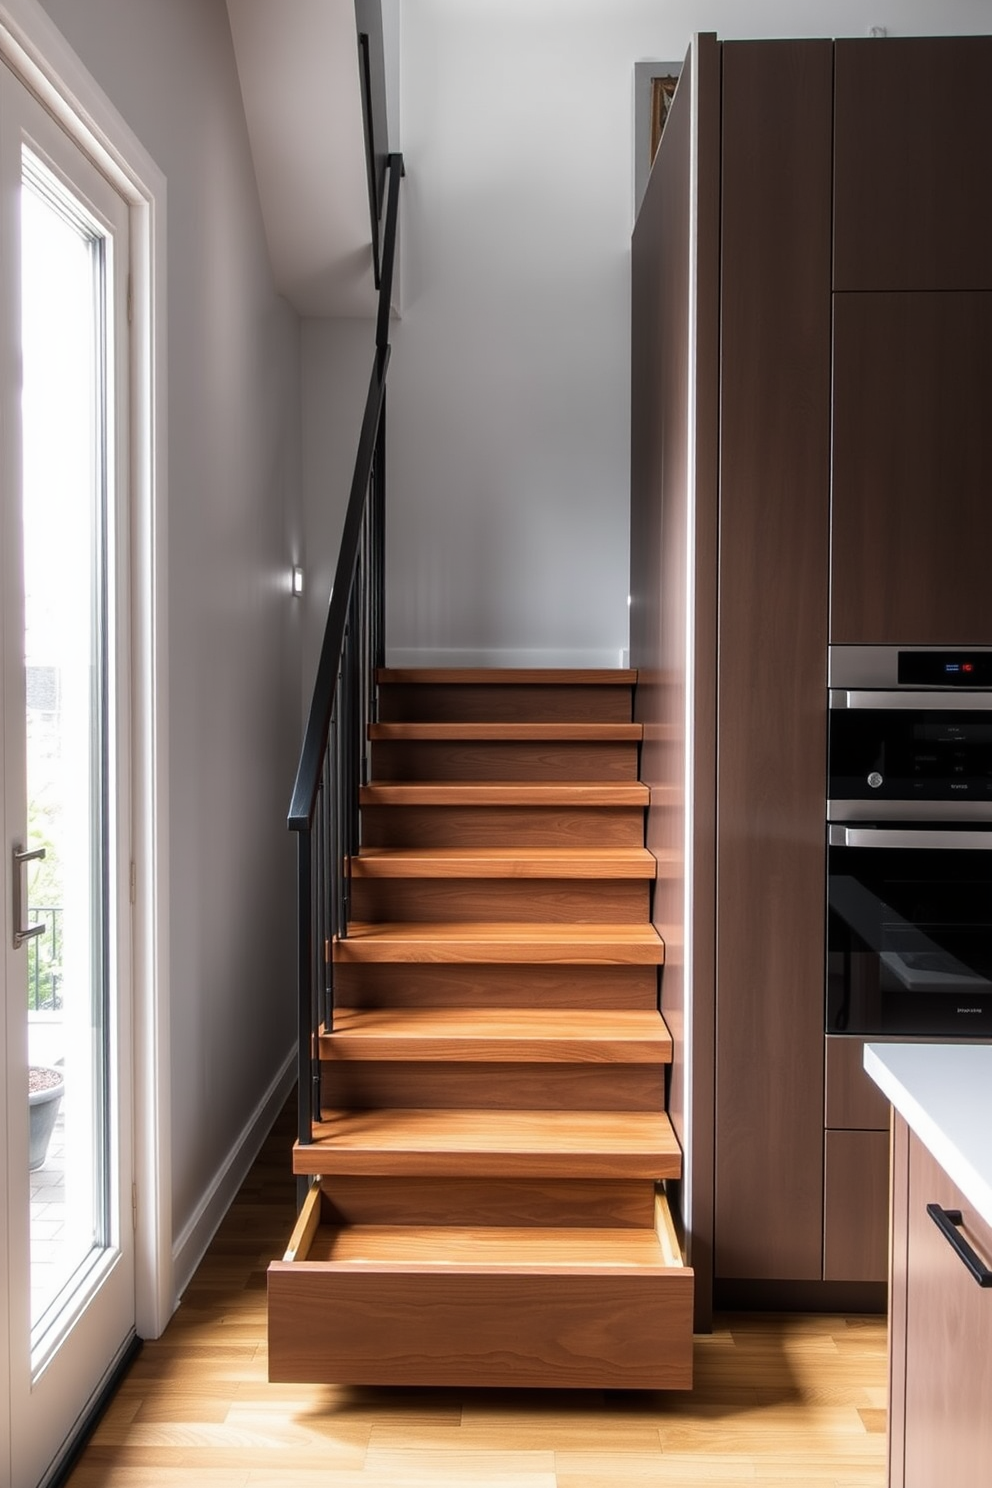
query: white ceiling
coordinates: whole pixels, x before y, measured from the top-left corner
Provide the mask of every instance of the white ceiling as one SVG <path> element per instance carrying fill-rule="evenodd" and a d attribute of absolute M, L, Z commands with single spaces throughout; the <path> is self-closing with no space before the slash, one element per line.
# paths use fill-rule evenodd
<path fill-rule="evenodd" d="M 349 317 L 374 315 L 375 306 L 354 0 L 227 0 L 229 15 L 272 268 L 277 288 L 303 316 L 313 317 Z"/>

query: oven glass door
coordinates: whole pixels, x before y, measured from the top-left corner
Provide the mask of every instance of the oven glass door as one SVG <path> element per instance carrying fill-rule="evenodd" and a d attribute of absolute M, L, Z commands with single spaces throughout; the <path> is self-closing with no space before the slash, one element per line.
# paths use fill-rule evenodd
<path fill-rule="evenodd" d="M 827 1032 L 964 1037 L 992 1037 L 992 830 L 890 829 L 830 826 L 828 851 Z"/>

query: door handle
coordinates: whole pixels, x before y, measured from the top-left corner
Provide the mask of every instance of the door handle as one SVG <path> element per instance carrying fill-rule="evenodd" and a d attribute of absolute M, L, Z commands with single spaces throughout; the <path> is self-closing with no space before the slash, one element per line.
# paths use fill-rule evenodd
<path fill-rule="evenodd" d="M 926 1205 L 928 1213 L 932 1219 L 979 1286 L 985 1288 L 992 1287 L 992 1271 L 984 1263 L 981 1258 L 961 1234 L 958 1227 L 964 1222 L 961 1210 L 944 1209 L 936 1203 L 930 1203 Z"/>
<path fill-rule="evenodd" d="M 969 825 L 956 831 L 898 829 L 894 827 L 860 827 L 830 824 L 828 834 L 828 845 L 835 846 L 878 850 L 885 849 L 977 851 L 987 851 L 992 848 L 992 832 L 971 829 Z"/>
<path fill-rule="evenodd" d="M 23 923 L 27 913 L 25 897 L 23 893 L 24 884 L 23 875 L 24 865 L 31 861 L 45 859 L 46 849 L 23 850 L 19 846 L 15 846 L 12 853 L 13 863 L 13 921 L 14 925 L 13 946 L 15 950 L 20 949 L 25 942 L 44 933 L 46 927 L 44 922 L 29 926 Z"/>

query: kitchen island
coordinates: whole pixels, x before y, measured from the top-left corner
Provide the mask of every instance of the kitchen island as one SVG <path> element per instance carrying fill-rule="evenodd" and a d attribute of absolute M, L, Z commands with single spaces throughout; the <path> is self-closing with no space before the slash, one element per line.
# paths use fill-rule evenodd
<path fill-rule="evenodd" d="M 865 1047 L 864 1067 L 892 1104 L 891 1227 L 889 1322 L 889 1488 L 930 1488 L 945 1480 L 960 1488 L 986 1488 L 992 1480 L 992 1189 L 992 1045 L 985 1043 L 871 1043 Z"/>

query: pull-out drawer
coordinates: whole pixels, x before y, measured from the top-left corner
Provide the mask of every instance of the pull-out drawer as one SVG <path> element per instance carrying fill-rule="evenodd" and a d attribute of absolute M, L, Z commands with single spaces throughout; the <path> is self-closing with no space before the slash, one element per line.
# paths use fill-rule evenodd
<path fill-rule="evenodd" d="M 684 1265 L 661 1185 L 656 1193 L 654 1226 L 615 1228 L 344 1224 L 329 1194 L 318 1185 L 311 1189 L 284 1259 L 271 1265 L 268 1272 L 269 1374 L 271 1381 L 397 1385 L 659 1389 L 692 1387 L 693 1272 Z"/>

